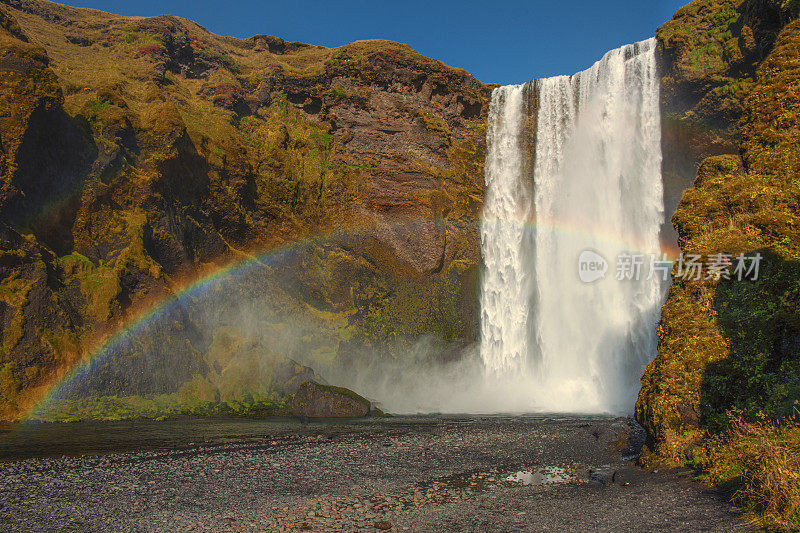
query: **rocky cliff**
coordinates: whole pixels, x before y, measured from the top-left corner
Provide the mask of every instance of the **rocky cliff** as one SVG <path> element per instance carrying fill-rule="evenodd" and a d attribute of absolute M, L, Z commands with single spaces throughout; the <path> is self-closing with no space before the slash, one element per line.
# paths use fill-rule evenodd
<path fill-rule="evenodd" d="M 770 454 L 752 444 L 766 441 L 775 453 L 784 454 L 792 447 L 792 438 L 769 436 L 774 429 L 739 431 L 742 421 L 788 420 L 796 409 L 800 398 L 800 339 L 798 267 L 800 208 L 798 192 L 800 125 L 800 77 L 800 27 L 796 2 L 696 0 L 681 10 L 657 32 L 664 59 L 663 99 L 669 126 L 665 127 L 665 172 L 684 174 L 700 164 L 692 187 L 684 193 L 672 219 L 683 254 L 695 254 L 707 260 L 716 254 L 762 256 L 758 279 L 719 278 L 704 271 L 700 279 L 678 278 L 671 286 L 658 330 L 660 340 L 657 358 L 647 367 L 635 413 L 650 435 L 644 458 L 648 463 L 691 464 L 710 471 L 717 482 L 737 480 L 761 495 L 745 501 L 745 506 L 763 514 L 768 496 L 782 502 L 774 512 L 774 525 L 792 514 L 786 493 L 776 497 L 773 488 L 763 485 L 767 476 L 786 468 L 786 463 L 771 462 Z M 742 465 L 753 459 L 765 470 L 758 473 Z M 733 441 L 743 442 L 745 433 L 751 441 L 745 448 L 731 448 Z M 729 437 L 713 437 L 727 430 L 733 431 Z"/>
<path fill-rule="evenodd" d="M 724 154 L 738 154 L 738 124 L 743 112 L 746 98 L 755 84 L 756 70 L 772 48 L 777 34 L 791 15 L 790 3 L 770 0 L 734 1 L 694 1 L 677 11 L 672 19 L 658 29 L 659 68 L 661 72 L 663 170 L 665 185 L 665 210 L 668 216 L 675 212 L 684 191 L 692 185 L 701 162 L 707 157 Z M 677 235 L 667 219 L 664 234 L 673 242 Z"/>
<path fill-rule="evenodd" d="M 657 358 L 645 370 L 635 415 L 648 431 L 648 441 L 641 458 L 646 465 L 690 465 L 708 481 L 734 489 L 734 499 L 749 520 L 769 530 L 796 530 L 800 521 L 800 486 L 796 480 L 800 462 L 800 430 L 796 418 L 800 401 L 800 254 L 800 211 L 798 181 L 800 172 L 800 21 L 796 20 L 800 5 L 793 1 L 759 1 L 697 0 L 683 8 L 658 31 L 662 68 L 664 178 L 679 185 L 697 171 L 692 186 L 683 193 L 672 219 L 684 257 L 695 256 L 707 265 L 742 254 L 762 258 L 756 276 L 718 275 L 707 269 L 697 275 L 682 276 L 679 265 L 662 311 Z"/>
<path fill-rule="evenodd" d="M 273 307 L 288 306 L 330 334 L 324 343 L 295 349 L 322 351 L 322 358 L 352 359 L 376 344 L 396 346 L 425 333 L 449 342 L 464 342 L 475 337 L 475 287 L 479 250 L 476 220 L 481 206 L 485 119 L 490 89 L 467 73 L 415 53 L 408 46 L 388 41 L 362 41 L 331 49 L 259 35 L 246 40 L 216 36 L 193 22 L 176 17 L 129 18 L 37 0 L 4 0 L 0 7 L 0 323 L 2 328 L 0 416 L 18 418 L 56 381 L 139 315 L 210 273 L 235 262 L 256 262 L 266 252 L 300 242 L 281 260 L 265 265 L 276 282 L 268 288 L 253 280 L 235 290 L 269 297 Z M 179 354 L 188 374 L 145 386 L 146 393 L 172 393 L 196 372 L 207 372 L 206 356 L 214 337 L 200 316 L 208 310 L 184 308 L 170 316 L 171 330 L 152 334 L 141 361 L 154 361 L 166 349 Z M 108 371 L 101 380 L 107 393 L 124 392 L 131 386 L 113 382 Z M 146 375 L 154 366 L 142 363 L 137 375 Z"/>

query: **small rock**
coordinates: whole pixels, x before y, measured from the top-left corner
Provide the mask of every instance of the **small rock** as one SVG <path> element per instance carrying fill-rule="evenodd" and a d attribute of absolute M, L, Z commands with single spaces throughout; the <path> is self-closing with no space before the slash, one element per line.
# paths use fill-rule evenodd
<path fill-rule="evenodd" d="M 378 521 L 374 522 L 374 527 L 379 530 L 383 530 L 386 531 L 391 530 L 392 526 L 391 522 L 386 520 L 380 520 L 382 521 Z"/>

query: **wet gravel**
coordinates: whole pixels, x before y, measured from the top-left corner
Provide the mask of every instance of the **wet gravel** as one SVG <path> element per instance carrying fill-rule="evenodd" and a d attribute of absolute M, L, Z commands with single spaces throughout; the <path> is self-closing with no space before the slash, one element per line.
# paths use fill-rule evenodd
<path fill-rule="evenodd" d="M 557 419 L 487 417 L 483 418 L 438 418 L 423 424 L 404 424 L 402 419 L 376 424 L 374 430 L 267 435 L 247 439 L 114 454 L 16 460 L 0 463 L 0 531 L 497 531 L 718 531 L 747 530 L 721 495 L 693 481 L 685 471 L 647 472 L 631 463 L 642 440 L 642 430 L 628 419 Z M 566 473 L 552 482 L 538 482 L 553 472 Z M 517 479 L 538 480 L 527 485 Z M 538 475 L 514 476 L 521 471 Z"/>

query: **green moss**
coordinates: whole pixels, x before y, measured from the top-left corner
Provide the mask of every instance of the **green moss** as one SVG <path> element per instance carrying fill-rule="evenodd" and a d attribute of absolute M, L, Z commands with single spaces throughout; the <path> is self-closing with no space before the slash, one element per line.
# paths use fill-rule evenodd
<path fill-rule="evenodd" d="M 101 323 L 110 318 L 112 311 L 112 303 L 120 292 L 119 275 L 115 269 L 107 265 L 101 264 L 95 268 L 94 264 L 89 267 L 84 264 L 82 269 L 78 271 L 76 276 L 81 284 L 81 290 L 87 302 L 86 313 Z"/>
<path fill-rule="evenodd" d="M 286 101 L 285 95 L 279 93 L 270 107 L 260 114 L 260 120 L 250 120 L 240 124 L 240 129 L 257 155 L 259 170 L 255 180 L 256 192 L 256 205 L 264 216 L 275 219 L 284 218 L 295 220 L 321 220 L 327 213 L 329 196 L 334 195 L 341 200 L 352 193 L 351 189 L 353 177 L 357 171 L 338 164 L 332 158 L 332 137 L 325 123 L 307 121 L 297 110 Z"/>
<path fill-rule="evenodd" d="M 739 20 L 738 2 L 734 0 L 717 0 L 704 2 L 693 2 L 677 11 L 673 18 L 658 29 L 658 39 L 663 42 L 681 42 L 683 53 L 677 58 L 678 64 L 690 76 L 699 77 L 706 76 L 711 72 L 721 72 L 728 66 L 723 52 L 733 45 L 738 52 L 731 29 Z"/>
<path fill-rule="evenodd" d="M 485 139 L 485 125 L 483 121 L 469 126 L 469 134 L 455 139 L 451 142 L 447 153 L 449 166 L 443 173 L 444 182 L 443 187 L 447 195 L 452 201 L 452 216 L 473 218 L 479 216 L 483 201 L 483 177 L 486 148 Z"/>
<path fill-rule="evenodd" d="M 351 326 L 352 338 L 371 346 L 392 346 L 400 350 L 414 343 L 422 336 L 431 335 L 446 342 L 469 338 L 471 310 L 469 306 L 471 298 L 471 275 L 474 265 L 462 269 L 460 263 L 453 263 L 450 268 L 441 275 L 425 280 L 390 280 L 376 279 L 357 287 L 360 301 L 358 303 L 360 320 Z"/>
<path fill-rule="evenodd" d="M 25 319 L 24 312 L 24 308 L 28 303 L 28 296 L 30 292 L 36 284 L 36 279 L 26 279 L 22 278 L 17 275 L 12 275 L 2 280 L 0 284 L 0 300 L 9 306 L 13 311 L 9 326 L 2 333 L 2 351 L 7 352 L 13 349 L 22 338 L 24 334 Z"/>
<path fill-rule="evenodd" d="M 330 385 L 325 385 L 315 382 L 316 387 L 317 387 L 335 394 L 341 395 L 349 398 L 361 404 L 370 405 L 371 403 L 370 401 L 351 390 L 343 387 L 334 386 Z"/>
<path fill-rule="evenodd" d="M 362 107 L 366 106 L 369 96 L 369 90 L 365 87 L 346 88 L 340 87 L 332 87 L 324 96 L 332 101 L 332 103 L 339 104 L 345 102 L 353 105 Z"/>
<path fill-rule="evenodd" d="M 159 36 L 154 35 L 133 30 L 128 30 L 124 36 L 124 42 L 127 44 L 150 45 L 161 44 L 161 40 Z"/>
<path fill-rule="evenodd" d="M 450 134 L 450 130 L 443 118 L 440 115 L 432 113 L 419 113 L 418 116 L 425 128 L 430 132 L 448 137 Z"/>
<path fill-rule="evenodd" d="M 108 263 L 101 261 L 96 265 L 82 254 L 74 253 L 60 258 L 59 263 L 69 277 L 78 280 L 86 303 L 85 314 L 98 323 L 103 323 L 110 319 L 114 311 L 117 299 L 121 290 L 120 280 L 129 269 L 133 268 L 141 272 L 146 272 L 154 279 L 159 279 L 161 275 L 160 266 L 151 259 L 144 248 L 143 226 L 146 222 L 141 212 L 127 212 L 118 218 L 119 230 L 126 233 L 128 245 L 120 250 L 112 262 Z"/>
<path fill-rule="evenodd" d="M 240 66 L 230 54 L 226 52 L 213 50 L 207 50 L 202 53 L 211 61 L 220 64 L 229 71 L 236 74 L 240 74 L 242 70 Z"/>
<path fill-rule="evenodd" d="M 70 422 L 86 420 L 162 419 L 198 416 L 208 417 L 225 416 L 259 417 L 290 416 L 291 411 L 285 402 L 272 398 L 255 398 L 251 396 L 247 402 L 234 400 L 226 401 L 206 401 L 195 397 L 187 398 L 184 393 L 144 396 L 113 396 L 89 397 L 78 399 L 60 399 L 49 400 L 46 405 L 33 413 L 29 419 L 50 422 Z"/>
<path fill-rule="evenodd" d="M 720 330 L 728 341 L 731 355 L 714 363 L 706 372 L 702 401 L 707 414 L 707 426 L 713 430 L 724 429 L 726 412 L 734 408 L 749 417 L 764 416 L 772 418 L 790 417 L 800 396 L 800 360 L 793 345 L 800 336 L 800 263 L 783 261 L 780 256 L 769 254 L 766 258 L 758 280 L 746 283 L 735 282 L 719 283 L 714 296 Z"/>
<path fill-rule="evenodd" d="M 108 102 L 94 99 L 89 101 L 89 107 L 92 112 L 96 113 L 111 107 L 111 104 Z"/>

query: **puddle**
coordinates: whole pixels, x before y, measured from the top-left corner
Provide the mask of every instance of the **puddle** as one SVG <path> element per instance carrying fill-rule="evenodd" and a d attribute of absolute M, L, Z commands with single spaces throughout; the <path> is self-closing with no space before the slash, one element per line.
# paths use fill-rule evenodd
<path fill-rule="evenodd" d="M 540 485 L 569 482 L 573 480 L 574 476 L 562 468 L 555 466 L 544 466 L 534 470 L 525 470 L 514 473 L 505 478 L 505 481 L 516 483 L 520 483 L 523 485 Z"/>
<path fill-rule="evenodd" d="M 499 470 L 484 472 L 461 473 L 437 479 L 430 483 L 419 485 L 426 488 L 441 487 L 475 493 L 483 493 L 504 486 L 512 486 L 543 485 L 588 482 L 588 470 L 578 465 L 557 466 L 545 465 L 529 469 L 517 471 L 509 474 L 509 470 Z"/>

